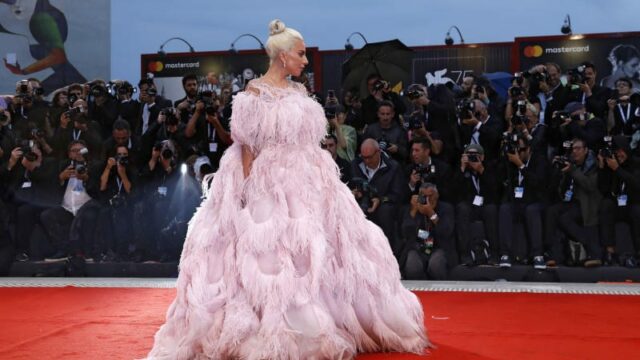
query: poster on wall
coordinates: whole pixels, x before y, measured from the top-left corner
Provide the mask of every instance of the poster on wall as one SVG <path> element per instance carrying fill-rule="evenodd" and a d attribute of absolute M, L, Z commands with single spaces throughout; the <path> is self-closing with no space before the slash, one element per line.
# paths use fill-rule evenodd
<path fill-rule="evenodd" d="M 640 33 L 612 33 L 608 34 L 592 34 L 568 36 L 515 38 L 515 42 L 518 53 L 517 60 L 514 64 L 515 70 L 519 71 L 529 69 L 535 65 L 547 62 L 553 62 L 559 65 L 564 73 L 572 69 L 576 69 L 582 62 L 588 61 L 594 64 L 597 71 L 596 82 L 603 86 L 614 88 L 616 80 L 622 77 L 627 77 L 631 79 L 637 92 L 640 91 Z"/>
<path fill-rule="evenodd" d="M 110 79 L 110 0 L 77 1 L 71 0 L 0 0 L 0 56 L 3 60 L 0 70 L 0 94 L 14 94 L 16 82 L 26 78 L 35 78 L 41 81 L 46 94 L 73 83 L 81 83 L 97 78 Z"/>
<path fill-rule="evenodd" d="M 226 87 L 235 92 L 243 90 L 247 82 L 264 74 L 269 66 L 269 59 L 265 52 L 260 50 L 247 50 L 235 53 L 227 52 L 210 52 L 176 53 L 163 55 L 155 54 L 142 54 L 141 59 L 141 75 L 143 79 L 150 74 L 154 77 L 154 81 L 159 93 L 168 99 L 177 100 L 184 96 L 181 79 L 185 74 L 195 74 L 198 78 L 198 90 L 211 90 L 219 94 L 222 88 Z M 307 48 L 307 56 L 309 60 L 309 64 L 303 73 L 312 89 L 317 86 L 316 82 L 317 48 Z"/>

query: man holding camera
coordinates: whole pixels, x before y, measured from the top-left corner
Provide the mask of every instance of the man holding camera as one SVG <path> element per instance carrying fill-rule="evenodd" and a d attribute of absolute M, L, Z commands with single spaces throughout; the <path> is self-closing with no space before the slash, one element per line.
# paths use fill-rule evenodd
<path fill-rule="evenodd" d="M 462 264 L 469 265 L 491 263 L 497 263 L 498 228 L 497 207 L 499 200 L 500 181 L 497 175 L 495 165 L 488 164 L 485 159 L 485 152 L 482 146 L 478 144 L 468 144 L 460 160 L 460 167 L 454 179 L 455 188 L 458 193 L 458 203 L 456 207 L 456 227 L 459 244 L 457 249 L 460 251 Z M 481 220 L 485 238 L 474 237 L 471 224 Z"/>
<path fill-rule="evenodd" d="M 54 149 L 59 158 L 63 158 L 66 153 L 70 142 L 76 140 L 81 140 L 85 142 L 90 152 L 98 155 L 101 151 L 102 142 L 100 132 L 100 126 L 96 122 L 91 120 L 88 116 L 88 110 L 86 102 L 80 98 L 70 105 L 69 109 L 61 114 L 58 128 L 55 129 L 52 139 Z"/>
<path fill-rule="evenodd" d="M 133 131 L 136 136 L 141 136 L 148 131 L 149 127 L 156 121 L 161 110 L 172 106 L 171 102 L 158 94 L 153 79 L 148 77 L 139 81 L 138 85 L 140 92 L 139 100 L 140 104 L 139 111 Z"/>
<path fill-rule="evenodd" d="M 346 116 L 345 110 L 340 104 L 335 94 L 335 90 L 328 90 L 324 108 L 329 127 L 328 129 L 328 133 L 334 135 L 337 141 L 337 153 L 339 157 L 349 162 L 355 158 L 357 143 L 357 134 L 355 129 L 351 126 L 345 124 Z"/>
<path fill-rule="evenodd" d="M 586 106 L 587 111 L 592 114 L 601 119 L 605 118 L 607 106 L 607 100 L 611 98 L 611 89 L 601 86 L 596 82 L 597 72 L 593 63 L 589 62 L 584 62 L 577 67 L 569 71 L 570 85 L 571 91 L 569 97 L 571 102 L 578 102 Z"/>
<path fill-rule="evenodd" d="M 589 149 L 596 151 L 600 148 L 602 140 L 606 133 L 605 123 L 599 118 L 592 113 L 587 112 L 587 107 L 580 102 L 571 102 L 566 105 L 564 112 L 565 116 L 562 120 L 560 127 L 563 139 L 567 140 L 575 138 L 583 139 L 586 143 Z"/>
<path fill-rule="evenodd" d="M 100 80 L 96 80 L 90 84 L 90 94 L 88 104 L 88 117 L 97 122 L 100 126 L 101 139 L 108 137 L 112 129 L 114 123 L 118 116 L 118 107 L 115 99 L 110 95 L 108 90 L 104 81 Z"/>
<path fill-rule="evenodd" d="M 10 158 L 0 169 L 0 178 L 7 188 L 6 197 L 15 213 L 15 230 L 14 245 L 16 252 L 16 261 L 29 261 L 31 235 L 36 225 L 40 223 L 40 214 L 50 206 L 46 205 L 52 203 L 51 179 L 51 163 L 43 159 L 41 151 L 33 140 L 23 140 L 20 146 L 12 150 Z"/>
<path fill-rule="evenodd" d="M 351 169 L 352 171 L 350 162 L 342 158 L 337 155 L 337 144 L 338 142 L 336 136 L 332 134 L 327 134 L 321 143 L 321 147 L 329 152 L 334 160 L 338 166 L 340 171 L 340 179 L 343 183 L 348 184 L 351 180 L 352 176 Z"/>
<path fill-rule="evenodd" d="M 365 131 L 363 138 L 376 140 L 381 150 L 386 153 L 399 163 L 404 164 L 407 159 L 407 135 L 405 130 L 394 119 L 395 111 L 393 102 L 388 101 L 383 101 L 379 103 L 377 114 L 378 122 L 368 125 Z"/>
<path fill-rule="evenodd" d="M 635 158 L 631 158 L 631 150 L 629 142 L 625 136 L 619 135 L 612 138 L 607 147 L 603 148 L 598 155 L 598 186 L 604 197 L 600 209 L 600 216 L 601 242 L 606 250 L 604 261 L 605 265 L 613 265 L 617 263 L 632 268 L 637 267 L 637 260 L 633 255 L 640 255 L 640 165 Z M 624 221 L 631 229 L 632 241 L 617 231 L 616 223 Z M 617 252 L 621 252 L 619 258 Z"/>
<path fill-rule="evenodd" d="M 479 144 L 483 150 L 483 158 L 488 162 L 494 164 L 499 160 L 500 142 L 503 128 L 502 121 L 498 118 L 490 115 L 484 102 L 475 98 L 474 100 L 463 100 L 458 107 L 458 123 L 460 126 L 461 138 L 462 144 Z"/>
<path fill-rule="evenodd" d="M 640 95 L 631 92 L 633 84 L 630 78 L 623 77 L 615 81 L 616 88 L 612 94 L 612 98 L 607 101 L 608 109 L 607 118 L 607 130 L 610 135 L 621 135 L 632 136 L 640 127 Z"/>
<path fill-rule="evenodd" d="M 191 142 L 191 147 L 196 150 L 184 155 L 189 156 L 195 153 L 206 155 L 210 160 L 212 167 L 217 170 L 223 152 L 232 144 L 229 120 L 222 118 L 220 114 L 219 101 L 213 91 L 205 91 L 199 94 L 199 98 L 195 104 L 195 109 L 191 117 L 188 122 L 184 132 L 186 139 Z"/>
<path fill-rule="evenodd" d="M 110 137 L 103 142 L 102 147 L 103 150 L 100 159 L 104 160 L 108 158 L 109 154 L 115 153 L 118 146 L 124 146 L 128 149 L 129 159 L 135 166 L 139 166 L 141 162 L 141 141 L 137 136 L 133 135 L 128 122 L 122 119 L 117 119 L 114 123 Z"/>
<path fill-rule="evenodd" d="M 16 92 L 12 99 L 11 108 L 10 106 L 11 111 L 12 125 L 18 138 L 23 139 L 29 139 L 28 129 L 30 118 L 29 120 L 29 115 L 33 107 L 33 88 L 28 80 L 21 80 L 16 83 Z"/>
<path fill-rule="evenodd" d="M 174 102 L 174 108 L 180 113 L 179 118 L 185 122 L 189 120 L 195 111 L 195 107 L 197 99 L 198 89 L 198 85 L 197 76 L 194 74 L 188 74 L 182 77 L 182 83 L 183 89 L 185 92 L 185 97 Z"/>
<path fill-rule="evenodd" d="M 519 101 L 516 106 L 516 110 L 509 122 L 510 124 L 509 133 L 515 133 L 519 134 L 526 139 L 533 155 L 547 156 L 548 150 L 548 142 L 547 133 L 548 127 L 544 124 L 540 124 L 539 119 L 540 113 L 534 105 L 528 102 L 523 103 Z"/>
<path fill-rule="evenodd" d="M 546 265 L 543 255 L 542 213 L 546 199 L 547 162 L 545 153 L 534 155 L 527 138 L 513 133 L 515 137 L 509 138 L 508 143 L 504 145 L 506 158 L 505 169 L 505 189 L 499 211 L 500 267 L 511 267 L 513 257 L 511 253 L 514 224 L 520 220 L 525 226 L 526 234 L 529 244 L 529 253 L 533 260 L 534 269 L 545 269 Z"/>
<path fill-rule="evenodd" d="M 431 156 L 432 148 L 432 142 L 427 138 L 416 137 L 411 141 L 411 156 L 413 164 L 407 167 L 405 172 L 409 180 L 408 185 L 410 195 L 417 194 L 420 187 L 423 183 L 434 183 L 438 188 L 438 197 L 446 201 L 450 199 L 449 184 L 452 175 L 451 170 L 448 164 L 442 161 L 438 160 Z"/>
<path fill-rule="evenodd" d="M 98 202 L 91 200 L 97 196 L 96 188 L 90 189 L 90 176 L 95 176 L 91 170 L 87 156 L 89 152 L 83 140 L 74 140 L 69 144 L 68 153 L 68 158 L 60 162 L 60 171 L 58 177 L 58 195 L 61 199 L 61 206 L 53 207 L 42 212 L 40 220 L 46 233 L 49 237 L 55 250 L 54 254 L 46 257 L 51 260 L 60 260 L 65 259 L 70 255 L 84 256 L 91 257 L 93 243 L 89 243 L 95 238 L 95 231 L 96 221 L 100 206 Z"/>
<path fill-rule="evenodd" d="M 581 243 L 585 248 L 587 259 L 584 263 L 584 267 L 595 267 L 601 265 L 602 251 L 598 239 L 598 211 L 603 196 L 598 189 L 598 171 L 595 154 L 589 148 L 585 139 L 575 138 L 571 141 L 571 157 L 557 156 L 552 160 L 555 171 L 552 175 L 549 189 L 556 190 L 559 202 L 547 208 L 545 226 L 546 237 L 550 251 L 550 259 L 546 262 L 550 267 L 564 262 L 564 248 L 568 243 L 556 230 L 561 230 L 569 239 Z"/>
<path fill-rule="evenodd" d="M 455 245 L 453 238 L 454 228 L 454 210 L 452 205 L 439 200 L 438 187 L 434 184 L 426 182 L 420 185 L 419 192 L 411 197 L 410 207 L 404 215 L 401 227 L 403 237 L 406 241 L 399 263 L 405 280 L 421 280 L 425 279 L 438 280 L 446 280 L 449 268 L 457 263 Z"/>
<path fill-rule="evenodd" d="M 352 162 L 353 185 L 352 186 L 354 195 L 370 220 L 381 227 L 391 246 L 395 250 L 395 226 L 398 209 L 404 190 L 402 171 L 398 163 L 382 152 L 377 141 L 373 139 L 367 139 L 362 142 L 360 157 Z M 366 186 L 360 186 L 358 182 L 366 183 Z M 362 203 L 368 199 L 368 203 Z"/>
<path fill-rule="evenodd" d="M 139 110 L 141 105 L 139 101 L 133 99 L 133 93 L 137 91 L 129 81 L 116 80 L 115 82 L 116 98 L 117 118 L 121 118 L 128 122 L 131 128 L 135 125 Z"/>
<path fill-rule="evenodd" d="M 562 72 L 560 66 L 555 63 L 550 62 L 534 66 L 528 72 L 533 79 L 532 86 L 532 95 L 539 99 L 540 109 L 540 122 L 547 125 L 552 116 L 555 111 L 560 111 L 565 107 L 569 100 L 569 88 L 563 85 L 561 81 Z"/>
<path fill-rule="evenodd" d="M 362 115 L 365 123 L 368 125 L 375 123 L 379 117 L 377 113 L 380 105 L 383 101 L 388 101 L 392 103 L 395 111 L 392 118 L 396 124 L 400 124 L 400 115 L 405 113 L 406 108 L 403 102 L 399 96 L 391 90 L 389 82 L 385 81 L 377 74 L 368 75 L 367 82 L 369 96 L 362 101 Z"/>
<path fill-rule="evenodd" d="M 142 151 L 146 154 L 151 154 L 153 146 L 158 144 L 166 140 L 171 140 L 175 145 L 181 157 L 180 159 L 184 159 L 189 145 L 185 135 L 186 126 L 179 119 L 180 113 L 175 108 L 166 108 L 161 111 L 156 121 L 142 137 L 141 142 Z M 144 160 L 144 163 L 149 159 L 147 155 Z"/>

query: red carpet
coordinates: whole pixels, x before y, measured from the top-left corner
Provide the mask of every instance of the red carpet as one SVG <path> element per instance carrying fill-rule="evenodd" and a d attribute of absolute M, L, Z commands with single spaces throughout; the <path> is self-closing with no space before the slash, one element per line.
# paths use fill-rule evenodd
<path fill-rule="evenodd" d="M 372 359 L 576 359 L 631 359 L 640 357 L 640 296 L 567 295 L 502 293 L 420 292 L 419 296 L 426 310 L 426 321 L 431 339 L 439 347 L 426 356 L 387 354 L 371 354 L 359 356 L 357 360 Z M 151 346 L 153 334 L 163 321 L 165 312 L 175 293 L 175 289 L 67 288 L 0 288 L 0 359 L 131 359 L 143 357 Z"/>

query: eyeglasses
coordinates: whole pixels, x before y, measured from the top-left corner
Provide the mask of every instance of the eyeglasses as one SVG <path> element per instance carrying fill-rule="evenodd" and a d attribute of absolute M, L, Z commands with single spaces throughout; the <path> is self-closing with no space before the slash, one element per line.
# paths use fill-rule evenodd
<path fill-rule="evenodd" d="M 378 152 L 377 151 L 372 154 L 368 156 L 362 155 L 361 154 L 362 159 L 366 160 L 373 159 Z"/>
<path fill-rule="evenodd" d="M 119 156 L 124 157 L 128 156 L 128 153 L 118 153 L 115 155 Z"/>

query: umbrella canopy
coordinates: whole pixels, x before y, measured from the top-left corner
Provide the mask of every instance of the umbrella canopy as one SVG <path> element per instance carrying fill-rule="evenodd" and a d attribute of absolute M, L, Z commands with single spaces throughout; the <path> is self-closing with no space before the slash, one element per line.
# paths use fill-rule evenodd
<path fill-rule="evenodd" d="M 396 39 L 388 41 L 367 44 L 350 57 L 342 66 L 342 83 L 343 89 L 351 89 L 355 88 L 359 90 L 362 97 L 366 97 L 368 93 L 366 80 L 369 75 L 376 74 L 380 76 L 385 80 L 390 82 L 392 87 L 400 83 L 409 81 L 413 51 L 400 41 Z"/>
<path fill-rule="evenodd" d="M 492 73 L 484 73 L 483 76 L 487 78 L 490 82 L 492 86 L 501 99 L 506 100 L 508 97 L 508 93 L 507 95 L 508 90 L 512 85 L 513 78 L 513 74 L 504 72 L 496 72 Z"/>

